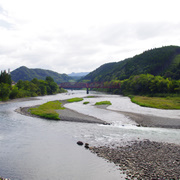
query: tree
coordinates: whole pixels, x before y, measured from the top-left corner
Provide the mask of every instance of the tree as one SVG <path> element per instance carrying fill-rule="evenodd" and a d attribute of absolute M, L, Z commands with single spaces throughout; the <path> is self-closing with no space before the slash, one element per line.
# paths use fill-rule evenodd
<path fill-rule="evenodd" d="M 41 95 L 46 95 L 47 93 L 47 89 L 45 85 L 44 84 L 40 84 L 39 87 Z"/>
<path fill-rule="evenodd" d="M 47 76 L 46 79 L 47 82 L 54 82 L 54 80 L 51 76 Z"/>
<path fill-rule="evenodd" d="M 13 86 L 10 94 L 9 97 L 11 99 L 19 98 L 18 93 L 19 95 L 19 92 L 18 87 L 14 86 L 14 88 Z"/>
<path fill-rule="evenodd" d="M 5 70 L 4 72 L 1 72 L 0 79 L 0 83 L 3 83 L 11 85 L 12 83 L 11 76 L 8 72 L 7 74 Z"/>
<path fill-rule="evenodd" d="M 46 77 L 46 82 L 48 83 L 47 90 L 47 94 L 52 94 L 56 93 L 58 89 L 58 85 L 54 82 L 53 78 L 49 76 Z"/>
<path fill-rule="evenodd" d="M 8 100 L 9 99 L 10 91 L 10 85 L 9 84 L 1 83 L 0 86 L 0 98 L 4 101 Z"/>
<path fill-rule="evenodd" d="M 35 79 L 31 80 L 32 83 L 39 85 L 39 80 L 37 78 L 33 78 Z"/>
<path fill-rule="evenodd" d="M 24 86 L 24 82 L 21 80 L 19 80 L 16 85 L 18 88 L 18 89 L 22 89 Z"/>

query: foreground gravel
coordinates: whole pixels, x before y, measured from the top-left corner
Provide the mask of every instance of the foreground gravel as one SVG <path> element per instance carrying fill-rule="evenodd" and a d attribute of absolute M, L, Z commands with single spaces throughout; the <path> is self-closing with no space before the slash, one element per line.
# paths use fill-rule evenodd
<path fill-rule="evenodd" d="M 119 168 L 121 170 L 127 175 L 127 179 L 176 179 L 180 179 L 180 147 L 179 145 L 163 143 L 149 141 L 148 139 L 144 141 L 138 141 L 134 142 L 130 145 L 120 147 L 110 146 L 91 147 L 90 150 L 95 153 L 99 156 L 104 158 L 111 162 L 114 162 Z"/>

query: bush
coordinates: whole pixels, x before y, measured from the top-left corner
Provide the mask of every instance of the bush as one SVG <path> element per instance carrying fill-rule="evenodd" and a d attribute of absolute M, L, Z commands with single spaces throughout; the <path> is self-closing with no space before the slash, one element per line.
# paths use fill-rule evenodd
<path fill-rule="evenodd" d="M 84 104 L 88 104 L 90 102 L 87 101 L 85 102 L 82 103 Z"/>

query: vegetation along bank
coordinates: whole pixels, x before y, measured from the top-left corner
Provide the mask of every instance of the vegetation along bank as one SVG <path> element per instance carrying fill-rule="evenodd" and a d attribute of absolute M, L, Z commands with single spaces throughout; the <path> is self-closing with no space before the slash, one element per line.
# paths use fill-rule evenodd
<path fill-rule="evenodd" d="M 30 81 L 25 80 L 27 81 L 20 80 L 14 85 L 12 85 L 12 83 L 11 76 L 9 72 L 3 71 L 5 72 L 1 72 L 0 79 L 0 100 L 5 101 L 12 99 L 28 97 L 33 97 L 37 96 L 50 95 L 62 92 L 65 92 L 65 90 L 61 88 L 61 91 L 59 88 L 57 84 L 58 83 L 55 83 L 52 77 L 48 76 L 47 76 L 45 80 L 39 80 L 36 78 L 35 78 Z"/>

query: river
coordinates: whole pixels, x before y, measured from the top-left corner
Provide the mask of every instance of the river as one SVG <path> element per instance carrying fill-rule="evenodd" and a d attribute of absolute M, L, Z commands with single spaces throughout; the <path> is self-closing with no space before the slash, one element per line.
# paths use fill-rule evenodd
<path fill-rule="evenodd" d="M 14 111 L 16 108 L 41 104 L 53 100 L 62 100 L 74 97 L 86 97 L 86 91 L 70 91 L 67 93 L 59 94 L 51 96 L 37 97 L 37 100 L 10 102 L 4 104 L 0 104 L 0 176 L 6 177 L 12 180 L 35 180 L 39 179 L 48 180 L 52 179 L 57 180 L 79 180 L 83 179 L 90 180 L 97 180 L 101 179 L 108 180 L 124 179 L 124 176 L 113 163 L 109 163 L 93 154 L 88 150 L 76 144 L 78 140 L 89 143 L 91 145 L 106 145 L 104 144 L 121 145 L 125 144 L 129 141 L 148 139 L 157 141 L 180 144 L 180 130 L 178 129 L 155 128 L 141 127 L 137 127 L 135 122 L 118 112 L 125 110 L 131 112 L 143 113 L 152 115 L 155 114 L 162 117 L 175 117 L 179 119 L 180 111 L 159 110 L 151 108 L 143 108 L 130 102 L 129 98 L 117 95 L 111 95 L 94 92 L 90 92 L 90 95 L 99 96 L 96 98 L 86 98 L 83 100 L 91 102 L 87 105 L 83 105 L 83 102 L 71 103 L 64 105 L 67 107 L 84 114 L 93 116 L 111 123 L 111 125 L 101 125 L 95 124 L 59 121 L 53 121 L 30 117 L 19 114 Z M 111 101 L 112 105 L 105 109 L 98 108 L 94 106 L 94 102 L 105 100 Z"/>

